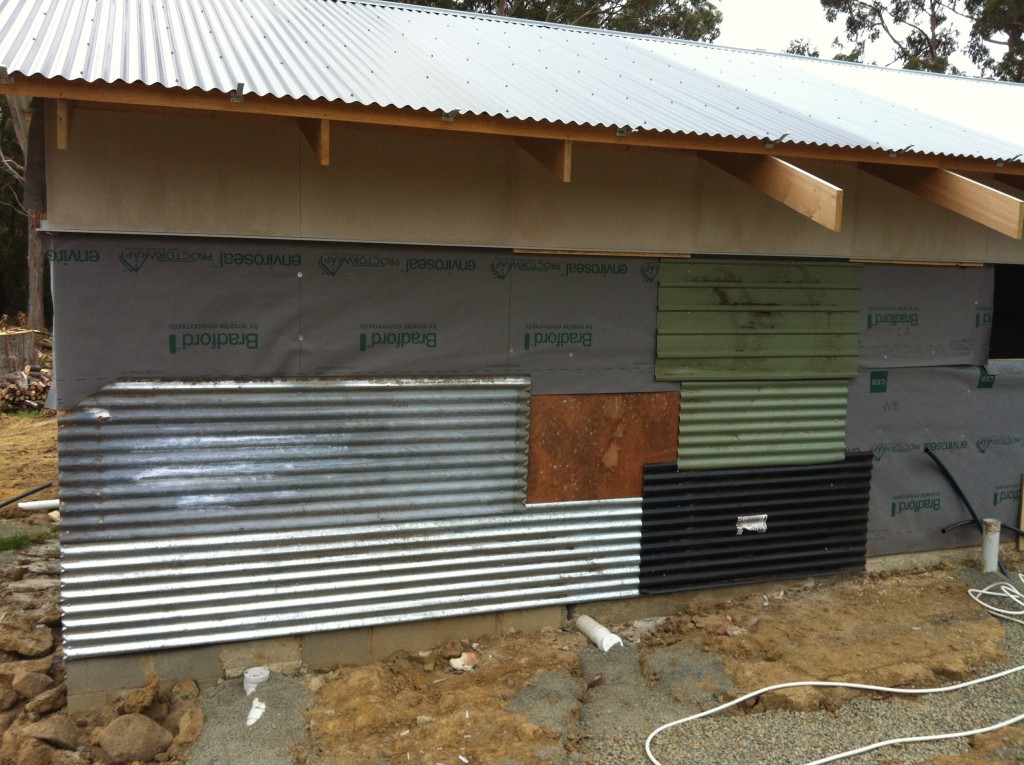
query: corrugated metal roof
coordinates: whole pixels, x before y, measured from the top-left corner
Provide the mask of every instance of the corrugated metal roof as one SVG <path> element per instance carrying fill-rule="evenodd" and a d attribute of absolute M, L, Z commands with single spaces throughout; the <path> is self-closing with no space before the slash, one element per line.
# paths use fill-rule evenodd
<path fill-rule="evenodd" d="M 771 138 L 793 143 L 947 155 L 1008 159 L 1024 153 L 1024 141 L 1014 130 L 1024 119 L 1024 86 L 885 69 L 665 39 L 385 3 L 344 0 L 38 0 L 20 0 L 0 7 L 0 64 L 12 73 L 91 82 L 123 82 L 228 93 L 242 82 L 244 93 L 494 116 L 575 125 L 614 126 L 732 138 Z"/>

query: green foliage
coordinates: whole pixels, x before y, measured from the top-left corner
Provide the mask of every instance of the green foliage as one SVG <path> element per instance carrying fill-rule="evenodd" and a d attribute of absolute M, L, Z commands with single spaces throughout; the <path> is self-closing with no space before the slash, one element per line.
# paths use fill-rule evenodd
<path fill-rule="evenodd" d="M 791 54 L 817 58 L 820 58 L 820 52 L 817 48 L 813 46 L 809 40 L 801 38 L 791 40 L 787 48 L 784 52 Z"/>
<path fill-rule="evenodd" d="M 950 64 L 949 58 L 958 48 L 958 33 L 951 21 L 950 14 L 959 12 L 959 0 L 820 0 L 827 21 L 836 22 L 842 13 L 845 17 L 845 32 L 847 40 L 854 44 L 853 56 L 847 53 L 835 57 L 847 60 L 861 60 L 866 44 L 883 39 L 891 43 L 895 52 L 895 60 L 901 62 L 904 68 L 943 73 L 961 73 Z"/>
<path fill-rule="evenodd" d="M 411 0 L 416 4 L 448 9 L 473 12 L 628 32 L 648 34 L 711 42 L 718 37 L 722 14 L 710 0 L 614 0 L 608 3 L 583 0 Z"/>
<path fill-rule="evenodd" d="M 982 72 L 998 79 L 1024 83 L 1024 0 L 966 0 L 965 7 L 967 14 L 974 20 L 967 52 L 973 62 L 981 68 Z M 992 55 L 993 48 L 1001 53 L 998 58 Z"/>
<path fill-rule="evenodd" d="M 20 550 L 26 548 L 32 542 L 26 534 L 15 534 L 7 536 L 0 537 L 0 552 L 15 550 Z"/>

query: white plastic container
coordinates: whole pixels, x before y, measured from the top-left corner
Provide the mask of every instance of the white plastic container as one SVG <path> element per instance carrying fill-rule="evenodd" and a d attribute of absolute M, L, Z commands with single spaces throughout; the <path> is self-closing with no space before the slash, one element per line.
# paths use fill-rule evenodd
<path fill-rule="evenodd" d="M 244 670 L 243 677 L 243 686 L 246 696 L 251 695 L 259 685 L 265 682 L 269 679 L 270 673 L 269 668 L 262 666 L 255 666 Z"/>

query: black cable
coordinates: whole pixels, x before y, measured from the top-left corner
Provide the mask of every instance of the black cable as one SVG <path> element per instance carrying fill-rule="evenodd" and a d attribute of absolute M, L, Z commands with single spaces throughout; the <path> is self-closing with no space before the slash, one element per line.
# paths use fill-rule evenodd
<path fill-rule="evenodd" d="M 20 494 L 0 504 L 0 508 L 4 507 L 52 486 L 52 482 L 50 482 Z"/>

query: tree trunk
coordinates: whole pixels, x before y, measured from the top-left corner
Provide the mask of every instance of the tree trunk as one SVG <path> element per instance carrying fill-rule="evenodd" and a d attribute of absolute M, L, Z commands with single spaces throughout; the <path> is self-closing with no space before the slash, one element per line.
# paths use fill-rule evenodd
<path fill-rule="evenodd" d="M 45 288 L 44 282 L 45 261 L 38 230 L 40 223 L 40 212 L 30 210 L 28 224 L 28 325 L 30 329 L 46 331 L 44 302 Z"/>
<path fill-rule="evenodd" d="M 25 367 L 38 363 L 38 356 L 35 349 L 35 333 L 27 331 L 18 331 L 4 332 L 0 331 L 0 371 L 4 374 L 23 371 Z"/>

